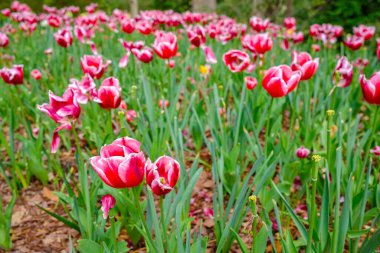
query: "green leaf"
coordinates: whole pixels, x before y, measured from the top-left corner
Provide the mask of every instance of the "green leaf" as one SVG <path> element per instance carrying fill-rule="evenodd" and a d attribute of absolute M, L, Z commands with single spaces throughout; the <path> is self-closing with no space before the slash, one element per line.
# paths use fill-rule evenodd
<path fill-rule="evenodd" d="M 370 239 L 363 244 L 360 250 L 360 253 L 371 253 L 376 251 L 380 245 L 380 230 L 378 229 L 372 236 Z"/>
<path fill-rule="evenodd" d="M 236 231 L 232 228 L 230 228 L 234 236 L 234 237 L 237 241 L 239 245 L 239 246 L 243 253 L 248 253 L 249 251 L 247 247 L 242 239 Z"/>
<path fill-rule="evenodd" d="M 97 243 L 91 240 L 87 239 L 81 239 L 79 240 L 78 241 L 78 250 L 82 253 L 103 253 L 103 248 Z"/>

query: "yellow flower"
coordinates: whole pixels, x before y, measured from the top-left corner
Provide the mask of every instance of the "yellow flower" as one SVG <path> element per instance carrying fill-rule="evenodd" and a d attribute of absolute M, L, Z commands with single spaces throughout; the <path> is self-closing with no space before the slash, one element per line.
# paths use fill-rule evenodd
<path fill-rule="evenodd" d="M 311 160 L 312 158 L 312 162 L 313 161 L 316 163 L 320 162 L 322 158 L 320 155 L 312 155 Z"/>
<path fill-rule="evenodd" d="M 200 71 L 201 75 L 205 76 L 209 75 L 210 71 L 210 69 L 211 69 L 209 65 L 200 65 Z"/>
<path fill-rule="evenodd" d="M 327 115 L 330 116 L 330 117 L 335 115 L 335 111 L 333 110 L 327 110 Z"/>

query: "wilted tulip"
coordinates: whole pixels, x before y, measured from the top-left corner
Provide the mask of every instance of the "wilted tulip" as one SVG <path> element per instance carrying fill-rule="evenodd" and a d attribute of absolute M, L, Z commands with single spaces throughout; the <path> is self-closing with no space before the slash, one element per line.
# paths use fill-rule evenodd
<path fill-rule="evenodd" d="M 73 41 L 72 33 L 67 29 L 61 29 L 63 30 L 59 30 L 56 34 L 55 32 L 54 37 L 58 45 L 65 48 L 69 47 L 72 45 Z"/>
<path fill-rule="evenodd" d="M 135 48 L 131 49 L 131 51 L 136 58 L 140 61 L 146 63 L 148 63 L 152 61 L 153 59 L 153 51 L 152 49 L 148 47 L 143 47 L 145 48 L 139 49 Z"/>
<path fill-rule="evenodd" d="M 108 61 L 104 62 L 102 56 L 98 55 L 85 55 L 85 56 L 81 58 L 81 63 L 82 69 L 85 74 L 88 73 L 92 78 L 96 79 L 100 79 L 110 63 L 112 62 Z"/>
<path fill-rule="evenodd" d="M 244 79 L 246 87 L 248 88 L 246 89 L 253 90 L 257 85 L 257 79 L 250 76 L 246 76 Z"/>
<path fill-rule="evenodd" d="M 23 69 L 23 65 L 15 65 L 10 69 L 4 67 L 0 70 L 0 74 L 4 82 L 10 84 L 14 85 L 18 85 L 23 83 L 24 74 Z"/>
<path fill-rule="evenodd" d="M 81 109 L 77 101 L 74 91 L 69 87 L 64 93 L 62 97 L 56 96 L 49 90 L 49 104 L 46 103 L 38 106 L 38 109 L 46 114 L 57 123 L 61 125 L 54 130 L 51 151 L 52 153 L 56 153 L 59 146 L 60 139 L 58 133 L 59 131 L 64 129 L 71 130 L 72 126 L 71 125 L 71 120 L 76 119 L 80 116 Z"/>
<path fill-rule="evenodd" d="M 7 47 L 9 43 L 9 39 L 8 37 L 5 33 L 1 33 L 0 31 L 0 47 Z"/>
<path fill-rule="evenodd" d="M 153 45 L 152 46 L 154 50 L 159 57 L 163 59 L 168 59 L 174 57 L 176 54 L 178 49 L 177 38 L 174 33 L 170 32 L 168 33 L 160 32 L 156 34 L 156 37 Z"/>
<path fill-rule="evenodd" d="M 41 73 L 38 69 L 35 69 L 31 71 L 31 77 L 36 80 L 40 80 L 42 78 L 42 74 Z"/>
<path fill-rule="evenodd" d="M 191 27 L 187 29 L 187 33 L 188 37 L 190 43 L 196 47 L 199 47 L 206 42 L 206 34 L 204 28 L 199 25 L 193 27 Z"/>
<path fill-rule="evenodd" d="M 106 219 L 107 219 L 109 212 L 109 210 L 113 208 L 115 206 L 116 202 L 115 198 L 112 195 L 108 194 L 104 196 L 103 196 L 101 201 L 102 203 L 101 209 L 103 213 L 103 218 Z"/>
<path fill-rule="evenodd" d="M 111 144 L 103 146 L 100 152 L 100 156 L 91 157 L 90 162 L 92 166 L 104 183 L 114 188 L 129 188 L 139 186 L 145 177 L 145 159 L 144 155 L 140 150 L 140 143 L 132 138 L 124 137 L 116 140 Z"/>
<path fill-rule="evenodd" d="M 160 196 L 169 193 L 173 189 L 177 182 L 180 176 L 180 166 L 178 162 L 174 159 L 170 157 L 166 156 L 161 156 L 153 163 L 149 160 L 147 161 L 146 168 L 146 173 L 147 173 L 146 177 L 147 183 L 150 187 L 152 189 L 153 193 Z"/>
<path fill-rule="evenodd" d="M 369 80 L 366 79 L 364 74 L 360 75 L 360 82 L 364 98 L 367 102 L 371 104 L 380 105 L 380 72 L 377 72 L 373 74 Z"/>
<path fill-rule="evenodd" d="M 303 159 L 308 157 L 310 153 L 310 150 L 306 148 L 303 146 L 302 146 L 296 150 L 296 154 L 298 158 Z"/>
<path fill-rule="evenodd" d="M 301 78 L 302 73 L 299 71 L 293 71 L 289 66 L 285 65 L 282 65 L 273 67 L 266 71 L 262 82 L 263 88 L 274 98 L 285 96 L 296 88 Z"/>
<path fill-rule="evenodd" d="M 105 109 L 113 109 L 118 108 L 121 102 L 121 87 L 120 87 L 118 79 L 117 79 L 113 77 L 109 77 L 109 78 L 104 79 L 100 87 L 97 92 L 96 98 L 94 98 L 94 101 L 100 104 L 101 107 Z"/>
<path fill-rule="evenodd" d="M 352 81 L 353 75 L 353 68 L 352 64 L 348 61 L 346 57 L 341 57 L 336 66 L 333 75 L 332 80 L 334 84 L 338 87 L 340 87 L 344 88 L 348 86 L 349 86 Z"/>
<path fill-rule="evenodd" d="M 318 68 L 319 64 L 319 59 L 317 58 L 313 60 L 311 56 L 307 53 L 305 52 L 297 53 L 295 50 L 293 53 L 293 62 L 291 66 L 291 67 L 293 71 L 300 70 L 302 73 L 301 80 L 308 80 L 312 78 L 316 72 Z"/>
<path fill-rule="evenodd" d="M 248 54 L 246 52 L 238 50 L 229 50 L 228 52 L 223 55 L 223 61 L 226 66 L 231 70 L 229 71 L 236 73 L 236 72 L 240 72 L 244 70 L 249 66 L 250 62 L 250 58 Z"/>

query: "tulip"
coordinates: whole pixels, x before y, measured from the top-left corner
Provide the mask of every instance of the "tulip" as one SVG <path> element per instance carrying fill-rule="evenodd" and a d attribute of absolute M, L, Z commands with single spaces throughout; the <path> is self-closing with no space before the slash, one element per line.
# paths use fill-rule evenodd
<path fill-rule="evenodd" d="M 145 62 L 143 63 L 148 63 L 152 61 L 153 59 L 153 51 L 152 49 L 148 47 L 143 47 L 145 48 L 139 49 L 135 48 L 131 49 L 131 51 L 136 58 L 140 61 Z"/>
<path fill-rule="evenodd" d="M 115 206 L 116 202 L 115 198 L 112 195 L 108 194 L 104 196 L 103 196 L 101 201 L 102 203 L 101 209 L 103 213 L 103 218 L 106 219 L 107 219 L 109 212 L 109 210 L 113 208 Z"/>
<path fill-rule="evenodd" d="M 289 66 L 285 65 L 281 65 L 273 67 L 266 71 L 262 82 L 263 88 L 274 98 L 285 96 L 296 88 L 301 78 L 302 73 L 299 71 L 293 71 Z"/>
<path fill-rule="evenodd" d="M 250 25 L 252 28 L 254 30 L 258 32 L 265 32 L 269 25 L 269 19 L 266 19 L 264 20 L 258 17 L 253 16 L 250 20 Z"/>
<path fill-rule="evenodd" d="M 217 60 L 214 53 L 210 47 L 203 45 L 201 48 L 203 49 L 205 56 L 206 62 L 212 64 L 216 64 L 217 62 Z"/>
<path fill-rule="evenodd" d="M 272 39 L 270 37 L 267 33 L 262 33 L 264 34 L 248 35 L 244 36 L 243 41 L 243 46 L 245 47 L 252 52 L 260 54 L 263 54 L 272 49 L 273 43 Z"/>
<path fill-rule="evenodd" d="M 111 187 L 116 188 L 129 188 L 139 186 L 145 177 L 145 159 L 144 155 L 140 150 L 140 143 L 132 138 L 124 137 L 116 140 L 111 144 L 103 146 L 100 152 L 100 156 L 95 156 L 90 158 L 90 162 L 92 167 L 102 180 L 105 183 Z"/>
<path fill-rule="evenodd" d="M 85 55 L 85 56 L 81 58 L 81 64 L 83 72 L 89 74 L 92 78 L 96 79 L 100 79 L 110 63 L 112 62 L 108 61 L 104 62 L 102 56 L 98 55 Z"/>
<path fill-rule="evenodd" d="M 249 66 L 250 62 L 250 58 L 248 54 L 246 52 L 238 50 L 229 50 L 228 52 L 223 55 L 223 60 L 224 64 L 228 67 L 230 71 L 236 73 L 236 72 L 240 72 L 244 70 Z"/>
<path fill-rule="evenodd" d="M 65 48 L 69 47 L 72 45 L 73 41 L 72 33 L 69 30 L 65 29 L 61 29 L 63 30 L 59 30 L 56 34 L 55 32 L 54 37 L 58 45 Z"/>
<path fill-rule="evenodd" d="M 293 17 L 289 17 L 285 18 L 283 23 L 286 29 L 291 30 L 289 29 L 294 29 L 296 26 L 296 19 Z"/>
<path fill-rule="evenodd" d="M 148 159 L 146 166 L 146 171 L 147 175 L 146 177 L 147 183 L 153 192 L 155 194 L 160 196 L 165 195 L 172 191 L 178 180 L 180 176 L 180 166 L 178 162 L 174 159 L 170 157 L 166 156 L 161 156 L 153 163 Z"/>
<path fill-rule="evenodd" d="M 49 90 L 49 104 L 46 103 L 38 106 L 38 109 L 46 114 L 57 123 L 61 125 L 55 129 L 53 133 L 52 146 L 50 151 L 55 154 L 59 146 L 60 140 L 58 132 L 64 129 L 71 130 L 72 126 L 71 125 L 71 121 L 78 118 L 80 115 L 81 109 L 77 101 L 74 91 L 69 87 L 64 93 L 62 97 L 56 96 Z"/>
<path fill-rule="evenodd" d="M 353 68 L 352 64 L 348 61 L 346 57 L 341 57 L 336 66 L 333 75 L 332 80 L 334 84 L 338 87 L 340 87 L 344 88 L 348 86 L 349 86 L 352 81 L 353 75 Z"/>
<path fill-rule="evenodd" d="M 0 70 L 0 74 L 4 82 L 10 84 L 14 85 L 18 85 L 23 83 L 24 74 L 23 69 L 23 65 L 15 65 L 10 69 L 4 67 Z"/>
<path fill-rule="evenodd" d="M 252 90 L 257 86 L 257 79 L 250 76 L 247 76 L 243 79 L 245 80 L 245 84 L 247 88 L 247 89 Z"/>
<path fill-rule="evenodd" d="M 378 59 L 380 60 L 380 38 L 377 39 L 377 43 L 376 54 Z"/>
<path fill-rule="evenodd" d="M 0 31 L 0 47 L 7 47 L 9 43 L 9 39 L 8 37 L 5 33 L 1 33 Z"/>
<path fill-rule="evenodd" d="M 42 78 L 42 74 L 41 73 L 38 69 L 35 69 L 31 71 L 31 77 L 36 80 L 40 80 Z"/>
<path fill-rule="evenodd" d="M 367 102 L 371 104 L 380 105 L 380 72 L 376 72 L 371 76 L 369 80 L 366 79 L 364 74 L 360 75 L 360 82 L 364 98 Z"/>
<path fill-rule="evenodd" d="M 293 62 L 291 66 L 293 71 L 300 70 L 302 73 L 301 80 L 308 80 L 312 78 L 316 72 L 318 68 L 319 64 L 319 59 L 317 58 L 313 60 L 309 54 L 305 52 L 297 53 L 295 50 L 293 53 Z"/>
<path fill-rule="evenodd" d="M 347 39 L 343 41 L 346 46 L 350 49 L 355 51 L 362 47 L 364 44 L 364 39 L 363 37 L 353 36 L 348 35 L 346 38 Z"/>
<path fill-rule="evenodd" d="M 49 26 L 56 28 L 58 28 L 61 24 L 61 19 L 57 16 L 53 14 L 51 15 L 49 15 L 47 19 Z"/>
<path fill-rule="evenodd" d="M 376 29 L 374 26 L 370 26 L 360 25 L 358 27 L 354 27 L 353 29 L 355 37 L 356 36 L 364 38 L 364 40 L 369 40 L 374 36 Z"/>
<path fill-rule="evenodd" d="M 79 81 L 75 79 L 71 79 L 69 87 L 73 90 L 77 97 L 77 99 L 78 103 L 82 104 L 86 104 L 88 102 L 89 96 L 89 95 L 92 96 L 96 97 L 96 85 L 90 75 L 86 74 L 85 75 L 79 83 Z"/>
<path fill-rule="evenodd" d="M 119 68 L 124 68 L 128 65 L 129 61 L 130 51 L 127 51 L 125 55 L 120 59 L 119 64 Z"/>
<path fill-rule="evenodd" d="M 376 146 L 376 147 L 370 150 L 370 152 L 376 156 L 380 156 L 380 146 Z"/>
<path fill-rule="evenodd" d="M 204 28 L 198 25 L 192 28 L 188 28 L 187 31 L 188 38 L 191 44 L 195 46 L 195 47 L 199 47 L 205 43 L 206 41 L 206 36 Z"/>
<path fill-rule="evenodd" d="M 135 28 L 136 25 L 134 20 L 132 19 L 124 19 L 121 24 L 121 27 L 122 31 L 128 34 L 132 34 L 134 32 Z"/>
<path fill-rule="evenodd" d="M 121 87 L 120 87 L 118 79 L 117 79 L 113 77 L 109 77 L 103 81 L 99 89 L 98 90 L 96 97 L 94 100 L 95 102 L 99 103 L 102 108 L 107 109 L 113 109 L 118 108 L 121 102 Z"/>
<path fill-rule="evenodd" d="M 177 38 L 172 32 L 167 33 L 161 32 L 156 34 L 156 37 L 153 46 L 152 46 L 154 50 L 159 57 L 163 59 L 168 59 L 174 57 L 176 54 L 178 49 Z"/>
<path fill-rule="evenodd" d="M 296 150 L 296 154 L 298 158 L 303 159 L 308 157 L 310 153 L 310 150 L 306 148 L 303 146 L 302 146 Z"/>
<path fill-rule="evenodd" d="M 152 33 L 152 29 L 153 29 L 151 22 L 147 20 L 143 20 L 139 21 L 136 25 L 136 28 L 140 33 L 144 35 L 148 35 Z"/>

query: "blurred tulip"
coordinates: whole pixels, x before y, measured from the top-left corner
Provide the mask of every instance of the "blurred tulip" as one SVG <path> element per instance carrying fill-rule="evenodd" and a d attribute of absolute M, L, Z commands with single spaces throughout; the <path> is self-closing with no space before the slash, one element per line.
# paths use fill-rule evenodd
<path fill-rule="evenodd" d="M 94 101 L 100 104 L 101 107 L 105 109 L 113 109 L 118 108 L 121 102 L 121 87 L 120 87 L 118 79 L 117 79 L 113 77 L 109 77 L 109 78 L 104 79 L 100 87 L 97 92 L 96 98 L 94 98 Z"/>
<path fill-rule="evenodd" d="M 296 154 L 298 158 L 303 159 L 308 157 L 310 153 L 310 150 L 306 148 L 303 146 L 302 146 L 296 150 Z"/>
<path fill-rule="evenodd" d="M 376 72 L 371 76 L 369 80 L 366 79 L 364 74 L 360 75 L 360 82 L 364 98 L 367 102 L 371 104 L 380 105 L 380 72 Z"/>
<path fill-rule="evenodd" d="M 380 146 L 375 146 L 375 148 L 371 149 L 370 152 L 376 156 L 380 156 Z"/>
<path fill-rule="evenodd" d="M 364 39 L 363 37 L 353 36 L 348 35 L 344 41 L 344 43 L 349 49 L 354 50 L 354 51 L 359 49 L 360 48 L 364 45 Z"/>
<path fill-rule="evenodd" d="M 188 28 L 187 31 L 188 38 L 190 43 L 196 47 L 200 47 L 202 45 L 206 42 L 206 34 L 204 28 L 199 25 L 196 25 L 196 26 Z"/>
<path fill-rule="evenodd" d="M 60 27 L 61 23 L 61 19 L 56 15 L 52 14 L 50 15 L 49 15 L 47 19 L 49 26 L 56 28 Z"/>
<path fill-rule="evenodd" d="M 109 212 L 109 210 L 113 208 L 115 206 L 116 202 L 115 198 L 112 195 L 108 194 L 103 196 L 101 201 L 102 203 L 101 209 L 103 213 L 103 218 L 106 219 L 107 219 Z"/>
<path fill-rule="evenodd" d="M 110 63 L 112 62 L 108 61 L 104 62 L 102 56 L 98 55 L 85 55 L 85 56 L 81 58 L 81 64 L 83 72 L 89 74 L 92 78 L 96 79 L 100 79 Z"/>
<path fill-rule="evenodd" d="M 338 62 L 335 68 L 332 79 L 333 83 L 338 87 L 340 87 L 344 88 L 350 85 L 352 81 L 353 75 L 353 68 L 352 64 L 348 61 L 346 57 L 341 57 Z"/>
<path fill-rule="evenodd" d="M 293 71 L 289 66 L 285 65 L 282 65 L 273 67 L 266 71 L 262 82 L 263 88 L 274 98 L 285 96 L 296 88 L 301 78 L 302 73 L 299 71 Z"/>
<path fill-rule="evenodd" d="M 170 32 L 169 33 L 159 32 L 161 33 L 157 33 L 153 46 L 152 46 L 154 50 L 159 57 L 163 59 L 168 59 L 174 57 L 176 54 L 178 49 L 177 38 L 174 33 Z"/>
<path fill-rule="evenodd" d="M 7 47 L 9 43 L 9 39 L 7 35 L 5 33 L 1 33 L 0 31 L 0 48 L 3 47 Z"/>
<path fill-rule="evenodd" d="M 356 36 L 361 37 L 365 40 L 369 40 L 374 36 L 376 29 L 374 26 L 370 26 L 360 25 L 358 27 L 354 27 L 353 29 L 355 37 Z"/>
<path fill-rule="evenodd" d="M 223 55 L 223 60 L 224 64 L 228 67 L 230 71 L 236 73 L 236 72 L 240 72 L 244 70 L 249 66 L 250 62 L 250 58 L 248 54 L 246 52 L 238 50 L 229 50 L 228 52 Z"/>
<path fill-rule="evenodd" d="M 296 25 L 296 19 L 293 17 L 287 17 L 286 19 L 285 17 L 283 24 L 285 27 L 285 28 L 289 30 L 290 29 L 295 29 Z"/>
<path fill-rule="evenodd" d="M 248 88 L 246 89 L 253 90 L 257 85 L 257 79 L 250 76 L 246 76 L 244 79 L 246 87 Z"/>
<path fill-rule="evenodd" d="M 170 157 L 166 156 L 161 156 L 153 163 L 149 160 L 147 161 L 146 168 L 146 172 L 147 174 L 146 179 L 148 184 L 152 190 L 154 194 L 161 196 L 161 195 L 165 195 L 171 191 L 176 184 L 180 176 L 180 166 L 178 162 L 174 159 Z"/>
<path fill-rule="evenodd" d="M 38 69 L 33 69 L 35 70 L 32 70 L 30 75 L 31 75 L 32 78 L 36 80 L 40 80 L 42 78 L 42 74 L 41 73 Z"/>
<path fill-rule="evenodd" d="M 297 53 L 295 50 L 293 53 L 293 62 L 291 66 L 291 67 L 293 71 L 300 70 L 302 73 L 301 80 L 308 80 L 312 78 L 316 72 L 318 68 L 319 64 L 319 59 L 317 58 L 313 60 L 309 54 L 305 52 Z"/>
<path fill-rule="evenodd" d="M 202 46 L 203 52 L 204 50 L 206 62 L 212 64 L 216 64 L 217 62 L 217 60 L 214 53 L 210 47 L 206 46 Z"/>
<path fill-rule="evenodd" d="M 136 25 L 134 20 L 132 19 L 124 19 L 121 23 L 121 27 L 122 31 L 128 34 L 132 34 L 134 32 L 135 28 Z"/>
<path fill-rule="evenodd" d="M 250 18 L 250 25 L 252 29 L 258 32 L 265 32 L 269 25 L 269 19 L 266 19 L 264 20 L 258 17 L 254 16 Z"/>
<path fill-rule="evenodd" d="M 242 42 L 244 47 L 245 47 L 253 53 L 264 54 L 272 49 L 273 43 L 272 39 L 270 37 L 267 33 L 262 33 L 264 34 L 246 35 L 244 36 Z"/>
<path fill-rule="evenodd" d="M 63 30 L 59 30 L 56 34 L 55 32 L 54 37 L 58 45 L 65 48 L 69 47 L 72 45 L 73 41 L 72 33 L 67 29 L 61 29 Z"/>
<path fill-rule="evenodd" d="M 152 61 L 153 59 L 153 51 L 152 49 L 148 47 L 143 47 L 145 48 L 139 49 L 135 48 L 131 49 L 131 51 L 136 58 L 140 61 L 146 63 L 148 63 Z"/>
<path fill-rule="evenodd" d="M 23 69 L 23 65 L 15 65 L 10 69 L 4 67 L 0 70 L 0 74 L 4 82 L 13 85 L 18 85 L 23 83 L 24 74 Z"/>

